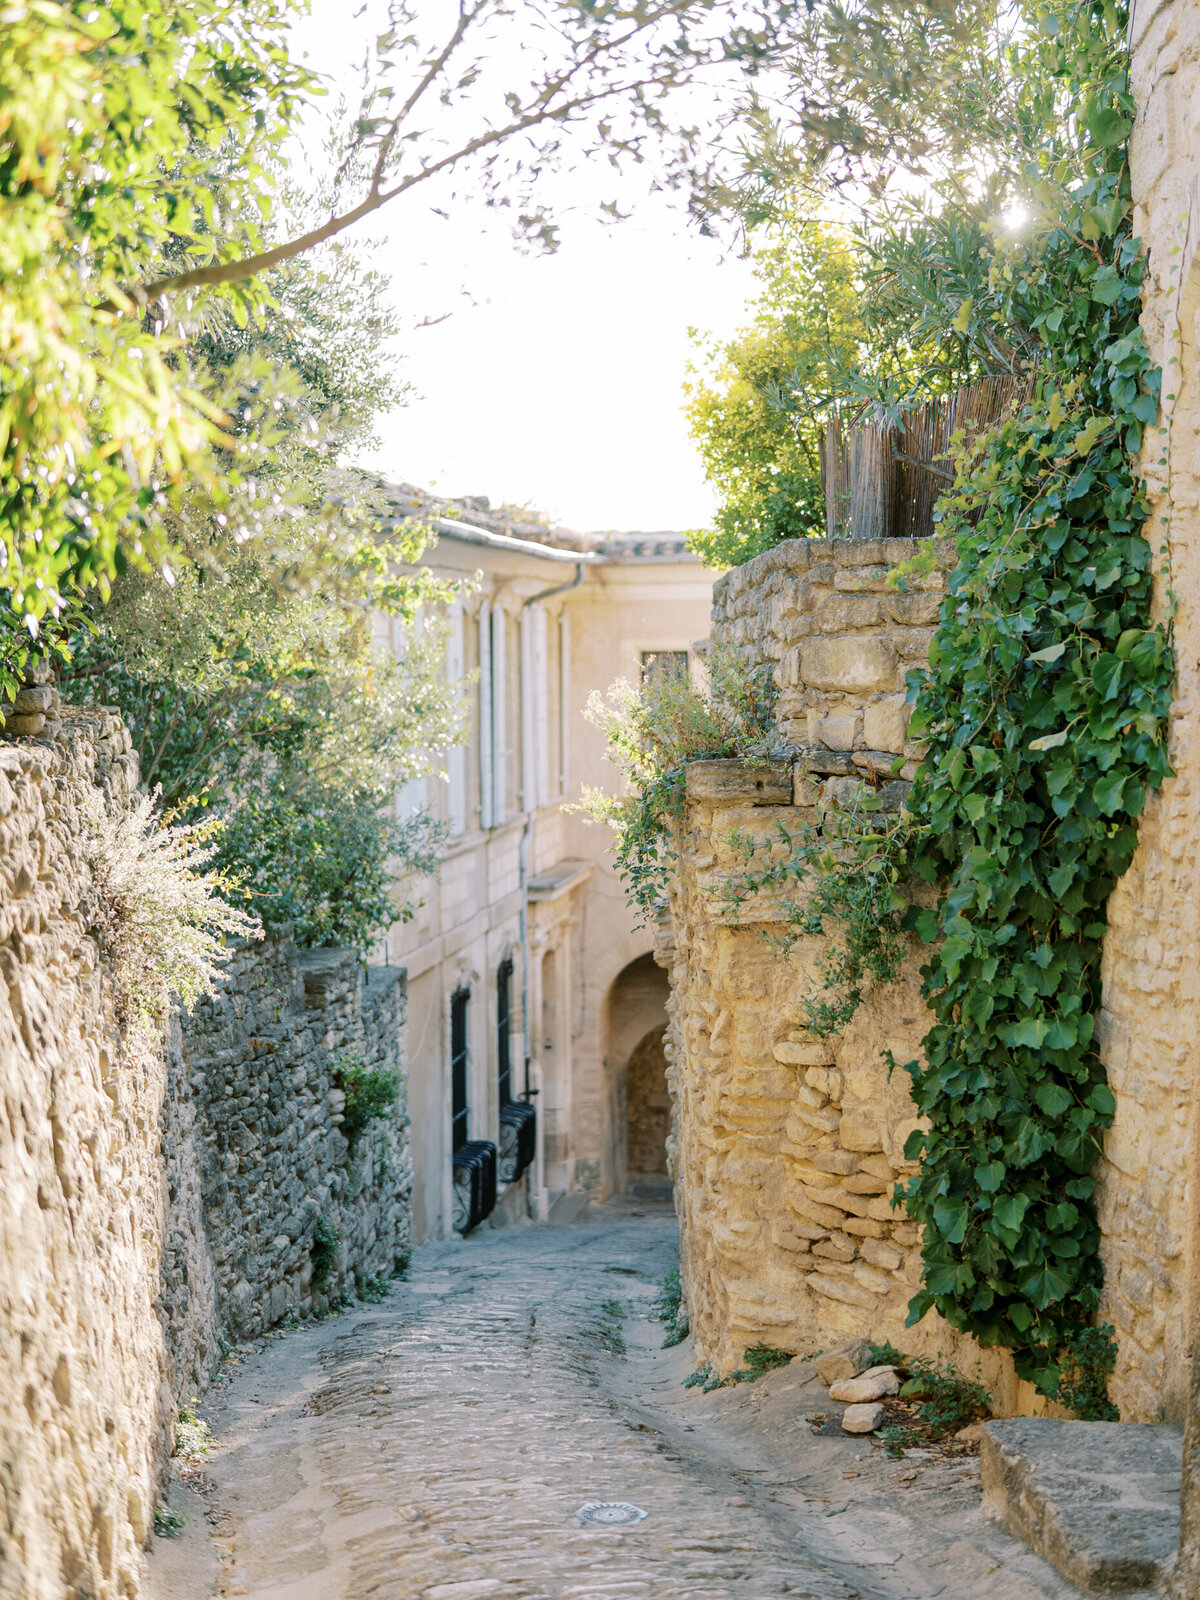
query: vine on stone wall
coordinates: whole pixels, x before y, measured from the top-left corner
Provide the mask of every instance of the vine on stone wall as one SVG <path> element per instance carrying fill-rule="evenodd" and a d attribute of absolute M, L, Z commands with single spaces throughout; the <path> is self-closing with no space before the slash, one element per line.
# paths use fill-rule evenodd
<path fill-rule="evenodd" d="M 1069 168 L 1031 165 L 1032 190 L 1055 218 L 1022 251 L 999 257 L 991 284 L 1001 307 L 1038 331 L 1043 347 L 1036 400 L 981 443 L 942 509 L 942 531 L 956 534 L 959 552 L 925 673 L 909 674 L 913 735 L 929 742 L 908 806 L 919 828 L 915 867 L 943 887 L 937 910 L 912 910 L 909 922 L 935 950 L 923 971 L 925 996 L 937 1020 L 924 1042 L 925 1064 L 908 1063 L 915 1101 L 930 1130 L 912 1135 L 904 1153 L 923 1164 L 903 1193 L 910 1213 L 923 1225 L 924 1285 L 910 1305 L 910 1323 L 935 1307 L 953 1327 L 1014 1351 L 1017 1371 L 1048 1395 L 1063 1393 L 1064 1374 L 1106 1367 L 1105 1332 L 1091 1327 L 1103 1282 L 1093 1171 L 1116 1106 L 1095 1044 L 1106 901 L 1137 847 L 1137 817 L 1169 771 L 1165 733 L 1174 673 L 1169 630 L 1152 621 L 1152 551 L 1143 534 L 1149 507 L 1133 466 L 1146 427 L 1157 421 L 1160 381 L 1139 325 L 1144 256 L 1131 231 L 1127 144 L 1133 113 L 1124 49 L 1125 8 L 1094 1 L 1043 7 L 1027 61 L 1067 96 L 1079 157 Z M 1112 1415 L 1101 1382 L 1088 1414 Z"/>

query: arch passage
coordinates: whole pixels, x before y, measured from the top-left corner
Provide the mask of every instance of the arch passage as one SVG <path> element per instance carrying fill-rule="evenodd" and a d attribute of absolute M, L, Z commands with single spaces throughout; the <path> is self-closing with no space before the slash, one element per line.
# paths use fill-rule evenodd
<path fill-rule="evenodd" d="M 647 1033 L 632 1052 L 626 1068 L 626 1102 L 629 1175 L 631 1179 L 667 1175 L 666 1144 L 669 1127 L 670 1102 L 667 1086 L 664 1046 L 665 1023 Z"/>

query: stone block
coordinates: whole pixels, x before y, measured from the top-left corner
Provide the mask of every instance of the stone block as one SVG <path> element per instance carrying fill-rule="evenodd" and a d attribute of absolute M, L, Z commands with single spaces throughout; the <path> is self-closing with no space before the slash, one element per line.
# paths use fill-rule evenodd
<path fill-rule="evenodd" d="M 904 695 L 891 695 L 870 703 L 863 709 L 863 738 L 868 749 L 897 754 L 903 754 L 907 733 L 910 711 Z"/>
<path fill-rule="evenodd" d="M 855 1279 L 866 1289 L 881 1297 L 887 1297 L 894 1292 L 894 1285 L 887 1275 L 863 1261 L 856 1261 L 852 1268 Z"/>
<path fill-rule="evenodd" d="M 815 689 L 867 694 L 892 690 L 897 687 L 898 663 L 897 651 L 890 641 L 881 637 L 863 636 L 811 640 L 799 647 L 799 677 L 804 684 Z"/>
<path fill-rule="evenodd" d="M 794 778 L 792 803 L 796 808 L 807 809 L 815 807 L 818 802 L 819 794 L 817 786 L 811 782 L 806 773 L 797 766 L 794 770 Z"/>
<path fill-rule="evenodd" d="M 899 1394 L 900 1381 L 894 1366 L 878 1366 L 869 1368 L 859 1376 L 842 1378 L 831 1384 L 829 1393 L 832 1400 L 853 1404 L 878 1400 Z"/>
<path fill-rule="evenodd" d="M 810 1290 L 827 1298 L 874 1312 L 878 1306 L 878 1297 L 845 1278 L 828 1273 L 814 1271 L 808 1275 L 805 1281 Z"/>
<path fill-rule="evenodd" d="M 870 1239 L 877 1239 L 884 1236 L 885 1228 L 883 1224 L 869 1217 L 848 1216 L 843 1226 L 846 1232 L 857 1238 Z"/>
<path fill-rule="evenodd" d="M 883 1147 L 883 1134 L 876 1120 L 860 1110 L 844 1110 L 841 1115 L 839 1130 L 840 1142 L 847 1150 L 866 1153 L 881 1151 Z"/>
<path fill-rule="evenodd" d="M 845 1341 L 826 1351 L 814 1360 L 813 1365 L 819 1377 L 829 1386 L 842 1379 L 857 1377 L 871 1366 L 871 1346 L 868 1340 L 859 1338 Z"/>
<path fill-rule="evenodd" d="M 849 1264 L 855 1260 L 857 1253 L 857 1246 L 855 1241 L 843 1232 L 834 1231 L 827 1238 L 813 1245 L 813 1254 L 844 1264 Z"/>
<path fill-rule="evenodd" d="M 796 1193 L 789 1198 L 790 1208 L 804 1220 L 817 1224 L 834 1231 L 841 1231 L 844 1219 L 844 1213 L 832 1207 L 826 1207 L 810 1200 L 802 1193 Z"/>
<path fill-rule="evenodd" d="M 810 711 L 808 721 L 810 741 L 835 751 L 851 751 L 862 734 L 863 721 L 861 712 L 844 708 L 824 712 Z"/>
<path fill-rule="evenodd" d="M 848 1194 L 840 1187 L 831 1185 L 818 1188 L 805 1186 L 806 1197 L 819 1204 L 839 1209 L 851 1215 L 861 1216 L 868 1214 L 869 1200 L 861 1196 Z"/>
<path fill-rule="evenodd" d="M 886 1272 L 895 1272 L 901 1267 L 905 1259 L 903 1254 L 896 1246 L 881 1239 L 864 1239 L 860 1247 L 860 1254 L 863 1259 L 880 1270 Z"/>
<path fill-rule="evenodd" d="M 1182 1428 L 1170 1426 L 1018 1418 L 985 1423 L 981 1439 L 981 1478 L 984 1514 L 1005 1525 L 1087 1594 L 1111 1594 L 1159 1587 L 1170 1574 L 1178 1547 Z"/>
<path fill-rule="evenodd" d="M 872 1433 L 879 1427 L 885 1414 L 885 1407 L 880 1403 L 862 1403 L 848 1406 L 842 1417 L 842 1428 L 847 1433 L 859 1435 Z"/>
<path fill-rule="evenodd" d="M 792 800 L 793 787 L 791 767 L 783 765 L 760 765 L 739 760 L 692 762 L 686 769 L 686 794 L 689 799 L 717 805 L 743 804 L 760 805 L 790 805 Z"/>
<path fill-rule="evenodd" d="M 828 634 L 877 627 L 884 621 L 884 605 L 882 600 L 871 594 L 854 594 L 835 592 L 824 599 L 817 609 L 816 622 L 821 632 Z"/>
<path fill-rule="evenodd" d="M 833 1133 L 838 1132 L 841 1119 L 838 1112 L 831 1110 L 815 1110 L 802 1106 L 798 1106 L 796 1114 L 801 1120 L 819 1132 L 826 1133 Z"/>
<path fill-rule="evenodd" d="M 815 1089 L 825 1095 L 828 1100 L 836 1102 L 841 1100 L 844 1090 L 843 1076 L 837 1068 L 825 1066 L 810 1066 L 806 1073 L 807 1082 Z"/>
<path fill-rule="evenodd" d="M 888 616 L 894 623 L 904 626 L 933 626 L 938 622 L 940 595 L 936 593 L 899 593 L 889 594 L 884 602 Z"/>
<path fill-rule="evenodd" d="M 801 1041 L 784 1040 L 776 1044 L 773 1051 L 775 1060 L 788 1065 L 807 1067 L 825 1067 L 834 1060 L 832 1046 L 825 1040 Z"/>
<path fill-rule="evenodd" d="M 843 1187 L 850 1193 L 866 1196 L 871 1196 L 889 1193 L 892 1187 L 889 1173 L 889 1179 L 881 1179 L 870 1173 L 864 1172 L 849 1176 L 843 1180 Z"/>

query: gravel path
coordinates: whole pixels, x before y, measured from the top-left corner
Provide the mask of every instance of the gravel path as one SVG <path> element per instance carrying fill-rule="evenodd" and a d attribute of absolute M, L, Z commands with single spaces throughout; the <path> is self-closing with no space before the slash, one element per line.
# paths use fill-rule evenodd
<path fill-rule="evenodd" d="M 979 1519 L 976 1465 L 890 1462 L 862 1440 L 816 1438 L 804 1417 L 829 1403 L 807 1364 L 796 1362 L 755 1384 L 706 1396 L 680 1386 L 691 1362 L 687 1349 L 661 1351 L 661 1329 L 647 1315 L 658 1281 L 675 1261 L 675 1221 L 666 1208 L 625 1204 L 566 1228 L 516 1228 L 421 1251 L 412 1277 L 383 1303 L 280 1337 L 248 1357 L 206 1407 L 217 1439 L 198 1492 L 176 1484 L 170 1502 L 189 1517 L 183 1540 L 157 1542 L 151 1565 L 150 1600 L 206 1600 L 249 1594 L 268 1600 L 837 1600 L 1062 1600 L 1073 1593 L 1026 1551 Z M 588 1502 L 629 1502 L 647 1515 L 629 1526 L 586 1525 L 577 1514 Z M 628 1353 L 613 1351 L 613 1330 L 621 1330 Z"/>

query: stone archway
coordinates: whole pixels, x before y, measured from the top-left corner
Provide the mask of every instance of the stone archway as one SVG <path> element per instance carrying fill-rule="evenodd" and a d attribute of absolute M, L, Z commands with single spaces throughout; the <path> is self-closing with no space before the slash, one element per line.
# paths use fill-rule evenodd
<path fill-rule="evenodd" d="M 608 1117 L 611 1159 L 616 1191 L 623 1192 L 634 1178 L 666 1179 L 666 1142 L 670 1113 L 663 1039 L 667 1022 L 668 976 L 649 952 L 628 963 L 613 981 L 608 992 L 605 1059 L 609 1107 Z"/>
<path fill-rule="evenodd" d="M 626 1112 L 629 1179 L 667 1176 L 666 1145 L 670 1120 L 670 1100 L 667 1084 L 664 1039 L 666 1023 L 648 1032 L 634 1049 L 626 1066 Z"/>

